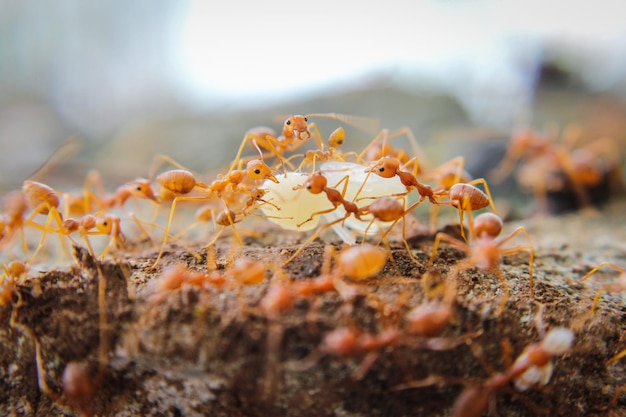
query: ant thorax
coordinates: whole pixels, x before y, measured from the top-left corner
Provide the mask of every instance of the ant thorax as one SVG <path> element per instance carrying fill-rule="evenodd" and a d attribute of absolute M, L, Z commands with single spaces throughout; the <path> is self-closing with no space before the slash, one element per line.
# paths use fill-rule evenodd
<path fill-rule="evenodd" d="M 268 204 L 261 205 L 261 209 L 268 219 L 285 229 L 303 231 L 314 229 L 322 218 L 328 223 L 346 216 L 346 212 L 340 204 L 335 210 L 313 217 L 311 221 L 304 222 L 316 213 L 333 209 L 333 205 L 324 193 L 312 194 L 302 187 L 307 174 L 299 172 L 287 172 L 286 175 L 277 175 L 278 184 L 268 181 L 263 184 L 263 188 L 269 190 L 264 199 L 278 206 L 280 211 Z M 368 166 L 348 162 L 332 161 L 321 164 L 319 170 L 328 180 L 328 187 L 333 188 L 345 177 L 347 182 L 344 199 L 355 203 L 360 207 L 370 204 L 374 199 L 406 192 L 406 188 L 398 177 L 384 178 L 367 173 Z M 362 215 L 360 220 L 351 216 L 347 217 L 344 223 L 340 223 L 333 226 L 333 230 L 347 243 L 354 243 L 354 238 L 348 229 L 358 232 L 363 233 L 372 220 L 372 215 Z M 388 223 L 378 225 L 374 224 L 369 228 L 368 233 L 375 234 Z M 336 187 L 339 191 L 343 191 L 343 183 Z"/>

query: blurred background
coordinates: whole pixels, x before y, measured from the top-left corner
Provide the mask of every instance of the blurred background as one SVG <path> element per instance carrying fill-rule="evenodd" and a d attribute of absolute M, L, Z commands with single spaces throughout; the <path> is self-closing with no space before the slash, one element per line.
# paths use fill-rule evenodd
<path fill-rule="evenodd" d="M 46 182 L 53 186 L 80 185 L 88 169 L 97 168 L 110 188 L 135 177 L 148 175 L 148 167 L 155 154 L 167 154 L 196 171 L 220 170 L 233 156 L 247 129 L 264 124 L 279 130 L 284 115 L 333 112 L 377 118 L 383 128 L 410 127 L 435 164 L 460 154 L 475 155 L 489 142 L 504 144 L 512 130 L 525 124 L 541 128 L 548 124 L 580 123 L 592 138 L 607 135 L 623 140 L 626 133 L 626 29 L 623 1 L 575 1 L 504 0 L 444 1 L 368 0 L 318 1 L 299 4 L 282 0 L 211 2 L 199 0 L 176 1 L 152 0 L 89 2 L 79 0 L 39 1 L 0 0 L 0 190 L 15 189 L 69 137 L 78 135 L 84 143 L 80 153 L 63 164 Z M 357 128 L 349 131 L 348 148 L 357 149 L 374 135 Z M 318 119 L 324 135 L 339 124 Z"/>

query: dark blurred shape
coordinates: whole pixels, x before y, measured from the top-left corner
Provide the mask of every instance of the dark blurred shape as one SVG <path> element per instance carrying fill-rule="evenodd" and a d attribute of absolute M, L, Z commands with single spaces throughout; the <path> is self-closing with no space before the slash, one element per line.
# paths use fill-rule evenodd
<path fill-rule="evenodd" d="M 580 81 L 574 74 L 562 65 L 557 62 L 549 61 L 545 61 L 539 66 L 537 77 L 537 88 L 542 89 L 567 89 L 576 87 L 580 87 Z"/>
<path fill-rule="evenodd" d="M 583 191 L 587 198 L 590 206 L 600 207 L 616 197 L 624 195 L 624 186 L 621 177 L 621 171 L 616 167 L 607 166 L 601 171 L 601 178 L 597 183 L 584 187 Z M 558 180 L 563 184 L 561 188 L 556 190 L 547 191 L 547 209 L 549 214 L 561 214 L 578 210 L 584 208 L 580 198 L 571 181 L 565 173 L 561 171 L 558 174 Z"/>

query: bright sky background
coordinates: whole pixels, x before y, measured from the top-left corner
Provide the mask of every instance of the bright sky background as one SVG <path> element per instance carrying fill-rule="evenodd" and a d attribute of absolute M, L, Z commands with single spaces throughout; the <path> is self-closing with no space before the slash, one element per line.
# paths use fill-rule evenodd
<path fill-rule="evenodd" d="M 525 89 L 529 81 L 527 75 L 520 75 L 520 63 L 531 67 L 545 44 L 571 48 L 571 54 L 583 52 L 593 57 L 594 74 L 587 81 L 601 88 L 626 72 L 626 2 L 615 0 L 585 1 L 564 1 L 518 0 L 454 2 L 450 1 L 366 0 L 359 1 L 321 0 L 300 4 L 288 0 L 214 2 L 199 0 L 190 0 L 184 16 L 179 49 L 180 74 L 184 87 L 198 98 L 222 94 L 230 98 L 281 96 L 309 91 L 329 82 L 358 82 L 358 76 L 379 69 L 390 70 L 400 78 L 421 74 L 434 82 L 452 87 L 456 80 L 471 85 L 491 84 L 493 88 Z"/>

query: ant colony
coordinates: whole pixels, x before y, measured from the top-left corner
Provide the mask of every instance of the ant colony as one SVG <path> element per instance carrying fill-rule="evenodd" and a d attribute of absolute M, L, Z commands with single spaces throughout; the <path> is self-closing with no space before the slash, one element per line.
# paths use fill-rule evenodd
<path fill-rule="evenodd" d="M 195 299 L 206 303 L 184 317 L 194 317 L 194 326 L 202 327 L 209 308 L 225 308 L 221 323 L 234 323 L 239 311 L 242 317 L 259 316 L 266 325 L 264 331 L 255 331 L 255 342 L 265 343 L 261 397 L 268 402 L 277 393 L 281 372 L 305 372 L 331 358 L 351 365 L 349 379 L 365 380 L 384 353 L 400 346 L 420 352 L 445 352 L 461 346 L 479 363 L 490 362 L 479 346 L 481 335 L 494 330 L 482 325 L 489 318 L 499 330 L 507 306 L 526 300 L 534 320 L 526 320 L 521 344 L 515 347 L 502 338 L 503 361 L 485 367 L 481 377 L 434 375 L 415 381 L 395 381 L 386 387 L 392 392 L 435 385 L 464 385 L 450 411 L 453 416 L 480 416 L 487 412 L 499 393 L 515 390 L 520 393 L 547 385 L 562 359 L 576 342 L 576 334 L 563 323 L 545 328 L 537 281 L 542 275 L 535 268 L 535 251 L 529 231 L 520 226 L 509 232 L 498 214 L 486 179 L 472 177 L 460 156 L 434 167 L 408 128 L 379 130 L 371 119 L 335 114 L 311 114 L 288 116 L 279 133 L 265 126 L 248 130 L 226 171 L 209 180 L 165 155 L 157 155 L 144 178 L 131 179 L 108 193 L 98 173 L 89 172 L 80 193 L 60 191 L 30 177 L 21 188 L 5 195 L 0 223 L 0 243 L 4 272 L 0 286 L 0 307 L 9 309 L 8 324 L 32 339 L 40 388 L 49 398 L 84 415 L 104 415 L 95 399 L 106 380 L 113 348 L 111 314 L 104 258 L 115 259 L 141 247 L 150 281 L 141 285 L 138 304 L 150 311 L 136 321 L 154 319 L 173 294 L 195 291 L 200 297 L 179 297 L 180 305 Z M 70 245 L 80 266 L 97 278 L 98 366 L 68 359 L 64 371 L 46 372 L 44 338 L 19 316 L 20 308 L 32 296 L 21 291 L 41 262 L 54 257 L 71 260 Z M 550 176 L 565 176 L 580 205 L 590 202 L 586 192 L 603 173 L 593 157 L 606 158 L 604 143 L 578 146 L 554 145 L 538 133 L 517 133 L 503 161 L 492 173 L 501 179 L 514 171 L 518 158 L 536 166 L 552 166 Z M 245 228 L 255 219 L 298 240 L 298 246 L 272 253 L 271 262 L 252 255 L 246 246 L 260 231 Z M 489 302 L 470 325 L 458 325 L 467 314 L 459 301 L 460 283 L 471 270 L 485 276 Z M 305 304 L 308 308 L 300 333 L 313 335 L 308 352 L 285 363 L 282 342 L 288 333 L 286 316 Z M 342 149 L 350 141 L 342 125 L 325 137 L 313 121 L 323 117 L 371 133 L 370 142 L 359 152 Z M 323 259 L 311 263 L 309 276 L 292 275 L 296 261 L 322 235 L 334 237 L 335 233 L 342 245 L 324 244 Z M 602 286 L 593 299 L 592 314 L 598 307 L 602 295 L 625 290 L 624 268 L 606 261 L 583 277 L 584 281 L 605 265 L 621 273 L 619 280 Z M 539 174 L 524 177 L 542 205 L 546 204 L 546 189 Z M 418 254 L 414 230 L 422 209 L 426 215 L 421 230 L 428 249 Z M 386 298 L 377 293 L 383 276 L 401 288 Z M 507 271 L 511 254 L 519 257 L 523 272 L 513 278 Z M 353 317 L 361 304 L 374 311 L 371 322 Z M 340 305 L 332 314 L 334 326 L 320 324 L 324 308 Z M 439 231 L 441 212 L 460 226 Z M 190 245 L 191 236 L 203 238 L 201 247 Z M 626 355 L 626 350 L 617 350 L 611 361 L 615 362 Z M 181 246 L 189 256 L 177 260 Z M 187 355 L 205 358 L 205 351 Z M 570 158 L 564 148 L 577 150 Z M 189 210 L 195 210 L 195 219 L 189 220 Z M 52 376 L 63 377 L 52 384 Z"/>

